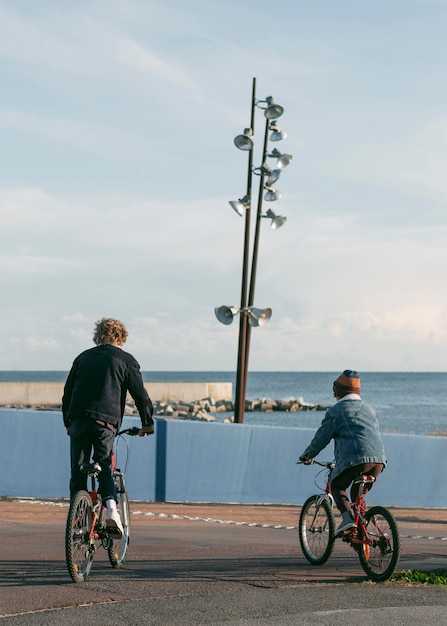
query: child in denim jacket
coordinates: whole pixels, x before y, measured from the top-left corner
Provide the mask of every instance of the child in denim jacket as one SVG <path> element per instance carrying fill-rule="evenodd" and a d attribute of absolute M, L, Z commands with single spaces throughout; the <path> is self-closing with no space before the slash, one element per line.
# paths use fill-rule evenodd
<path fill-rule="evenodd" d="M 334 439 L 335 466 L 331 476 L 332 494 L 343 519 L 335 534 L 341 535 L 355 526 L 347 491 L 351 484 L 351 501 L 355 500 L 358 494 L 358 485 L 352 482 L 360 475 L 371 475 L 377 479 L 387 463 L 375 411 L 360 398 L 360 378 L 358 372 L 346 369 L 333 383 L 333 391 L 337 402 L 327 412 L 312 441 L 300 457 L 300 461 L 306 464 L 311 464 L 314 458 Z M 373 484 L 367 484 L 365 488 L 370 489 Z"/>

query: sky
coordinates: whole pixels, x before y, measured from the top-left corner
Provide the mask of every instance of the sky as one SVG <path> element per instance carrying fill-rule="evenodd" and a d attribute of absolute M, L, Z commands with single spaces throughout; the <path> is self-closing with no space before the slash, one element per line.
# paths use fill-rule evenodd
<path fill-rule="evenodd" d="M 229 326 L 217 322 L 214 307 L 240 305 L 245 222 L 228 204 L 247 193 L 248 153 L 237 149 L 232 140 L 250 125 L 252 82 L 256 77 L 254 168 L 263 164 L 264 100 L 271 95 L 285 110 L 278 122 L 288 138 L 268 146 L 294 156 L 276 184 L 282 199 L 260 205 L 288 218 L 282 229 L 271 230 L 269 220 L 261 219 L 254 306 L 273 309 L 270 323 L 252 330 L 249 369 L 260 371 L 447 371 L 447 291 L 445 287 L 447 232 L 447 96 L 447 0 L 313 0 L 298 0 L 273 6 L 265 0 L 0 0 L 0 283 L 1 287 L 0 370 L 68 370 L 77 354 L 91 346 L 95 321 L 110 316 L 124 321 L 130 334 L 124 348 L 135 355 L 144 371 L 232 371 L 236 370 L 239 317 Z M 252 244 L 260 178 L 254 173 L 250 238 Z"/>

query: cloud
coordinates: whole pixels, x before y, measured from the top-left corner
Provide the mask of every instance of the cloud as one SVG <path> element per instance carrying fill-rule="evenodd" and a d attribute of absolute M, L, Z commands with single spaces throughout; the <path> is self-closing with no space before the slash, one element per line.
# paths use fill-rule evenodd
<path fill-rule="evenodd" d="M 366 132 L 361 142 L 341 145 L 334 158 L 327 161 L 325 171 L 327 175 L 355 181 L 357 186 L 359 182 L 382 186 L 386 189 L 391 189 L 403 195 L 412 206 L 415 195 L 431 203 L 440 201 L 439 212 L 444 205 L 447 191 L 447 185 L 442 165 L 447 156 L 447 116 L 419 115 L 411 125 L 399 118 L 400 111 L 389 111 L 389 121 L 396 123 L 394 129 L 390 127 L 390 132 L 379 139 Z M 429 214 L 432 214 L 434 206 L 429 206 Z"/>
<path fill-rule="evenodd" d="M 131 131 L 120 131 L 119 129 L 101 125 L 97 122 L 91 123 L 73 118 L 62 118 L 48 117 L 44 115 L 35 115 L 24 112 L 0 109 L 0 129 L 34 135 L 47 141 L 68 145 L 78 150 L 83 150 L 109 159 L 124 160 L 137 151 L 142 152 L 147 148 L 140 137 Z"/>
<path fill-rule="evenodd" d="M 364 309 L 353 308 L 350 312 L 341 310 L 337 313 L 327 316 L 323 314 L 318 318 L 293 320 L 287 317 L 279 319 L 274 332 L 293 340 L 294 336 L 299 343 L 300 338 L 312 335 L 314 339 L 319 336 L 321 342 L 325 336 L 342 342 L 363 335 L 371 342 L 378 341 L 388 344 L 406 342 L 439 344 L 447 342 L 447 307 L 425 304 L 406 306 L 397 306 L 393 303 L 389 308 L 380 307 L 373 311 Z"/>
<path fill-rule="evenodd" d="M 183 88 L 192 88 L 194 85 L 187 76 L 187 73 L 184 68 L 177 67 L 149 51 L 143 46 L 136 42 L 128 39 L 124 39 L 118 42 L 120 61 L 125 65 L 132 68 L 151 75 L 164 81 L 168 81 Z"/>
<path fill-rule="evenodd" d="M 25 275 L 30 278 L 39 275 L 46 275 L 63 274 L 69 269 L 77 269 L 80 265 L 79 261 L 60 258 L 51 258 L 28 255 L 0 257 L 0 271 L 7 272 L 12 275 Z"/>
<path fill-rule="evenodd" d="M 42 337 L 38 335 L 27 335 L 23 337 L 12 336 L 9 341 L 10 344 L 16 348 L 21 347 L 25 347 L 31 349 L 32 351 L 41 350 L 44 352 L 60 351 L 61 347 L 53 337 Z"/>

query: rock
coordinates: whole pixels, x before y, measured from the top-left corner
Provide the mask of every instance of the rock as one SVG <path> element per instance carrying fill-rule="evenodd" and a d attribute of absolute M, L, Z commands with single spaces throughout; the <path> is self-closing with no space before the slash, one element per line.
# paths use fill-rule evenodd
<path fill-rule="evenodd" d="M 265 411 L 271 411 L 275 410 L 272 408 L 277 405 L 276 404 L 273 400 L 270 400 L 264 399 L 261 404 L 260 409 L 256 409 L 258 410 Z"/>
<path fill-rule="evenodd" d="M 203 421 L 210 422 L 215 421 L 215 418 L 206 411 L 202 410 L 200 410 L 198 411 L 192 415 L 187 415 L 189 416 L 184 419 L 186 419 L 194 421 Z"/>

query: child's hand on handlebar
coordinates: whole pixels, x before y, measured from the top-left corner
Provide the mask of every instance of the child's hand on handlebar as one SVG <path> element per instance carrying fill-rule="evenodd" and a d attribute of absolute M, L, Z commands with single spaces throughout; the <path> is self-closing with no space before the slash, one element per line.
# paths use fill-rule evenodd
<path fill-rule="evenodd" d="M 309 465 L 313 464 L 314 459 L 310 458 L 308 454 L 303 454 L 299 457 L 299 461 L 303 463 L 304 464 Z"/>

